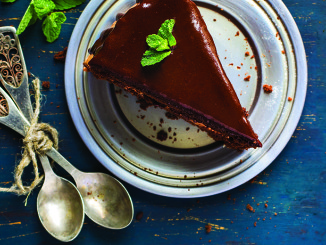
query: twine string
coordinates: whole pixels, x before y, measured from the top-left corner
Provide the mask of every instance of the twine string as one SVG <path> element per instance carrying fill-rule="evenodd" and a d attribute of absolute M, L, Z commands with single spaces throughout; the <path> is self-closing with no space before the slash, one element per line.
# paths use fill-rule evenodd
<path fill-rule="evenodd" d="M 6 188 L 0 187 L 0 192 L 7 192 L 14 193 L 18 195 L 26 195 L 28 196 L 35 187 L 38 186 L 43 179 L 43 175 L 40 176 L 36 155 L 38 154 L 43 155 L 50 149 L 53 147 L 57 149 L 58 147 L 58 133 L 56 129 L 45 123 L 38 123 L 41 106 L 40 80 L 37 78 L 32 82 L 34 87 L 35 97 L 35 109 L 34 114 L 32 118 L 30 127 L 27 130 L 26 136 L 23 140 L 23 149 L 22 158 L 20 162 L 16 167 L 14 171 L 14 183 L 10 188 Z M 33 164 L 34 179 L 28 186 L 23 184 L 22 176 L 25 168 L 31 164 Z"/>

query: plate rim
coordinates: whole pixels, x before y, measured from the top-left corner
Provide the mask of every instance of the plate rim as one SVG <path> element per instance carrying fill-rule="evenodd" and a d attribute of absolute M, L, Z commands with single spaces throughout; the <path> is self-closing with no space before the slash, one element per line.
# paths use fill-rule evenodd
<path fill-rule="evenodd" d="M 134 175 L 110 159 L 104 151 L 96 142 L 85 123 L 80 111 L 76 94 L 76 90 L 75 83 L 68 81 L 75 81 L 75 72 L 67 72 L 75 69 L 74 64 L 66 61 L 65 66 L 65 89 L 67 102 L 71 117 L 80 136 L 95 158 L 112 173 L 121 179 L 136 187 L 151 193 L 171 197 L 188 198 L 208 196 L 217 194 L 234 188 L 246 182 L 258 174 L 271 164 L 284 148 L 289 141 L 296 128 L 301 116 L 305 100 L 307 88 L 307 68 L 306 57 L 303 42 L 298 28 L 292 16 L 284 4 L 281 0 L 269 0 L 268 2 L 272 7 L 280 16 L 284 25 L 287 29 L 295 55 L 296 67 L 300 67 L 305 69 L 296 69 L 296 85 L 295 94 L 301 98 L 294 101 L 287 122 L 282 130 L 288 133 L 279 135 L 279 136 L 271 147 L 273 154 L 270 152 L 263 155 L 256 163 L 260 162 L 260 164 L 255 164 L 239 174 L 224 181 L 211 185 L 192 188 L 165 186 L 149 181 L 145 179 L 141 179 L 142 185 L 139 185 L 140 178 Z M 82 20 L 89 19 L 97 8 L 105 1 L 93 1 L 88 4 L 79 19 L 69 40 L 76 40 L 82 35 L 84 23 Z M 76 46 L 73 42 L 69 42 L 67 57 L 76 57 L 78 50 L 70 46 Z M 220 186 L 215 190 L 211 186 Z M 159 192 L 155 190 L 159 187 Z"/>

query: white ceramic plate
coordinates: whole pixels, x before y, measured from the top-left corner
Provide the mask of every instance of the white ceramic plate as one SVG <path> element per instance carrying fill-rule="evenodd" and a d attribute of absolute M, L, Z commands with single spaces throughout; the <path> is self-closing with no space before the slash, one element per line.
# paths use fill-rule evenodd
<path fill-rule="evenodd" d="M 262 148 L 239 152 L 225 148 L 222 144 L 215 142 L 204 133 L 182 120 L 171 120 L 165 117 L 165 112 L 158 108 L 140 109 L 135 97 L 106 82 L 95 79 L 91 74 L 83 72 L 83 62 L 87 55 L 87 51 L 99 36 L 101 32 L 114 22 L 117 14 L 128 10 L 136 2 L 129 0 L 112 1 L 91 1 L 79 18 L 71 38 L 66 59 L 65 76 L 66 94 L 71 115 L 78 131 L 85 143 L 98 160 L 114 174 L 129 183 L 144 190 L 161 195 L 176 197 L 191 197 L 206 196 L 226 191 L 248 181 L 268 166 L 283 149 L 292 135 L 299 120 L 303 108 L 307 86 L 307 69 L 303 44 L 298 30 L 290 14 L 282 2 L 278 0 L 262 1 L 244 0 L 240 1 L 224 0 L 209 1 L 209 0 L 196 1 L 215 43 L 221 62 L 235 89 L 242 104 L 250 113 L 249 119 L 256 133 L 263 144 Z M 265 94 L 262 88 L 265 83 L 273 86 L 273 93 Z M 168 134 L 167 140 L 160 141 L 157 135 L 161 130 Z M 252 76 L 249 82 L 243 80 L 248 75 Z M 294 98 L 290 103 L 288 97 Z"/>

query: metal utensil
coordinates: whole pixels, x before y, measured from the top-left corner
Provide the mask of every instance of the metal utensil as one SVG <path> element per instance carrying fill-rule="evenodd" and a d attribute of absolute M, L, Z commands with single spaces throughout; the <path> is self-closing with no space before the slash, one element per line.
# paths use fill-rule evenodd
<path fill-rule="evenodd" d="M 45 179 L 42 188 L 39 193 L 37 200 L 37 209 L 40 221 L 44 227 L 52 236 L 61 241 L 71 241 L 80 233 L 84 219 L 84 206 L 82 198 L 77 188 L 72 183 L 65 179 L 61 178 L 54 174 L 47 157 L 43 156 L 39 156 L 43 168 L 45 173 Z M 0 48 L 2 56 L 5 60 L 0 60 L 1 66 L 0 81 L 11 96 L 14 102 L 29 122 L 31 121 L 33 115 L 33 111 L 31 103 L 28 82 L 28 75 L 21 47 L 14 27 L 0 27 Z"/>
<path fill-rule="evenodd" d="M 40 156 L 40 158 L 46 177 L 42 188 L 38 196 L 37 205 L 39 217 L 44 228 L 55 238 L 62 241 L 71 241 L 78 235 L 82 227 L 84 219 L 84 207 L 83 200 L 77 188 L 70 182 L 62 178 L 60 178 L 54 174 L 46 156 Z M 6 92 L 0 87 L 0 122 L 11 128 L 20 134 L 25 135 L 25 129 L 29 127 L 29 123 L 25 117 L 24 117 Z"/>
<path fill-rule="evenodd" d="M 100 173 L 85 173 L 78 170 L 74 167 L 53 148 L 46 154 L 49 156 L 73 176 L 77 184 L 77 186 L 84 200 L 86 214 L 96 223 L 107 228 L 116 229 L 120 229 L 124 228 L 130 224 L 132 220 L 134 211 L 132 201 L 125 187 L 116 179 L 106 174 Z M 9 84 L 0 75 L 0 79 L 3 84 L 12 97 L 18 108 L 21 106 L 25 109 L 21 110 L 28 120 L 32 114 L 32 109 L 29 96 L 28 81 L 26 67 L 18 38 L 13 27 L 0 27 L 0 33 L 6 31 L 11 32 L 15 39 L 12 43 L 19 57 L 21 65 L 19 70 L 23 76 L 18 79 L 17 85 Z"/>
<path fill-rule="evenodd" d="M 116 179 L 106 174 L 100 173 L 89 173 L 81 172 L 64 159 L 60 159 L 60 164 L 66 171 L 72 175 L 83 198 L 85 206 L 85 211 L 88 217 L 96 223 L 104 227 L 114 229 L 121 229 L 127 227 L 131 222 L 133 218 L 133 213 L 134 213 L 132 201 L 125 187 Z M 49 151 L 48 154 L 52 159 L 58 159 L 54 151 Z"/>
<path fill-rule="evenodd" d="M 73 166 L 57 151 L 53 147 L 45 153 L 66 170 L 70 174 L 72 175 L 77 184 L 77 187 L 81 194 L 85 202 L 85 212 L 92 220 L 102 226 L 113 229 L 121 229 L 126 227 L 131 223 L 134 212 L 132 201 L 130 195 L 121 183 L 114 178 L 106 174 L 100 173 L 85 173 L 80 171 Z M 8 109 L 6 113 L 1 113 L 1 107 L 0 110 L 0 122 L 22 135 L 25 136 L 25 129 L 31 125 L 18 109 L 8 94 L 0 87 L 0 97 L 2 94 Z"/>
<path fill-rule="evenodd" d="M 28 76 L 23 54 L 22 51 L 19 40 L 16 34 L 16 28 L 8 26 L 3 26 L 5 27 L 0 27 L 0 53 L 5 60 L 0 60 L 0 65 L 1 69 L 0 76 L 0 81 L 8 92 L 13 98 L 15 103 L 18 102 L 17 98 L 19 98 L 19 102 L 17 105 L 24 115 L 28 121 L 32 121 L 31 120 L 33 113 L 28 85 Z M 10 33 L 12 36 L 11 38 Z"/>
<path fill-rule="evenodd" d="M 80 232 L 84 222 L 84 207 L 83 200 L 77 188 L 72 183 L 65 179 L 57 176 L 53 171 L 50 165 L 48 158 L 45 156 L 39 156 L 44 170 L 45 176 L 44 182 L 37 198 L 37 208 L 40 221 L 44 227 L 52 236 L 61 241 L 68 242 L 77 237 Z"/>

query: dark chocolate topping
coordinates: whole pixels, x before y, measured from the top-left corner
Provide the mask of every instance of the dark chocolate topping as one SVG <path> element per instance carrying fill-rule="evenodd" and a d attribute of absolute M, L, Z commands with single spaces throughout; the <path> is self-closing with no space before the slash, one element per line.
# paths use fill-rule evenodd
<path fill-rule="evenodd" d="M 102 32 L 99 38 L 88 51 L 89 54 L 93 54 L 96 55 L 102 47 L 106 38 L 108 37 L 111 32 L 112 32 L 113 28 L 109 28 L 102 31 Z"/>
<path fill-rule="evenodd" d="M 116 75 L 123 74 L 120 78 L 131 83 L 138 89 L 154 92 L 179 103 L 184 106 L 201 112 L 209 119 L 223 124 L 254 139 L 257 137 L 245 115 L 235 92 L 226 75 L 218 58 L 215 46 L 211 37 L 196 5 L 191 0 L 143 0 L 128 11 L 115 25 L 114 29 L 106 39 L 100 52 L 88 64 Z M 158 64 L 146 67 L 142 67 L 140 62 L 144 53 L 148 48 L 146 41 L 146 37 L 151 34 L 156 34 L 162 23 L 168 19 L 175 19 L 173 34 L 176 39 L 177 44 L 171 55 Z"/>

